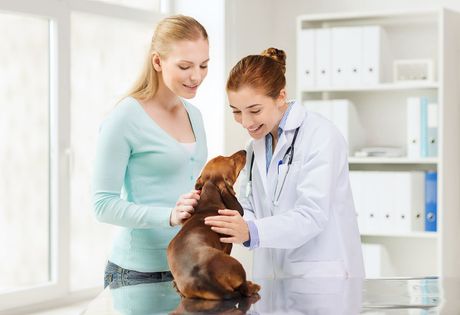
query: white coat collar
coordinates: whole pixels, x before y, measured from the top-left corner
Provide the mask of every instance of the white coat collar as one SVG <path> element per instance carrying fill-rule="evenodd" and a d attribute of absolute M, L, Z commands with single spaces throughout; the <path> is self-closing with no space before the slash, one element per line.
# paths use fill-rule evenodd
<path fill-rule="evenodd" d="M 300 104 L 296 101 L 294 101 L 290 112 L 287 118 L 284 128 L 283 132 L 280 136 L 275 151 L 273 155 L 275 158 L 284 147 L 286 143 L 286 137 L 285 132 L 295 129 L 300 126 L 305 118 L 306 113 L 306 109 Z M 253 147 L 256 165 L 261 178 L 264 190 L 267 197 L 269 191 L 267 186 L 266 163 L 266 156 L 265 137 L 253 141 Z"/>
<path fill-rule="evenodd" d="M 301 125 L 305 118 L 306 111 L 305 107 L 301 105 L 298 101 L 293 101 L 291 112 L 289 114 L 285 125 L 284 130 L 290 130 L 295 129 Z"/>

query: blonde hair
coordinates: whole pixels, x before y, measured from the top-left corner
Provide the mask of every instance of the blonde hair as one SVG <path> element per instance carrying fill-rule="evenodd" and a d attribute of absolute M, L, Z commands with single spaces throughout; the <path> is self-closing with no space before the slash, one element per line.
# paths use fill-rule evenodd
<path fill-rule="evenodd" d="M 282 50 L 274 48 L 268 48 L 259 55 L 249 55 L 240 60 L 231 70 L 228 78 L 226 87 L 227 91 L 237 91 L 241 88 L 246 86 L 263 91 L 268 96 L 274 99 L 278 97 L 281 90 L 285 87 L 286 83 L 285 73 L 286 69 L 286 53 Z"/>
<path fill-rule="evenodd" d="M 208 35 L 205 29 L 198 21 L 191 17 L 182 15 L 175 15 L 165 18 L 160 21 L 155 30 L 152 38 L 150 47 L 145 64 L 140 76 L 134 85 L 128 93 L 128 95 L 141 100 L 149 99 L 155 96 L 158 89 L 158 74 L 153 67 L 152 60 L 153 53 L 157 52 L 160 56 L 165 57 L 170 53 L 172 44 L 179 41 L 190 40 L 197 40 L 201 38 L 208 41 Z"/>

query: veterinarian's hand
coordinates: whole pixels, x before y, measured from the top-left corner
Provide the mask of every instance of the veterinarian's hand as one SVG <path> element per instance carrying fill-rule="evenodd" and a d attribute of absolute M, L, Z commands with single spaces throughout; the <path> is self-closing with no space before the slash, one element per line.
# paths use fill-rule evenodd
<path fill-rule="evenodd" d="M 176 207 L 171 211 L 170 220 L 170 225 L 175 226 L 184 223 L 187 219 L 191 217 L 194 211 L 194 208 L 197 204 L 200 197 L 200 191 L 196 190 L 192 190 L 190 193 L 182 195 L 176 203 Z"/>
<path fill-rule="evenodd" d="M 243 243 L 249 239 L 249 229 L 247 224 L 239 212 L 235 210 L 224 209 L 218 211 L 219 216 L 211 216 L 205 218 L 205 225 L 211 225 L 212 230 L 218 233 L 227 235 L 229 237 L 223 237 L 219 239 L 223 243 Z"/>

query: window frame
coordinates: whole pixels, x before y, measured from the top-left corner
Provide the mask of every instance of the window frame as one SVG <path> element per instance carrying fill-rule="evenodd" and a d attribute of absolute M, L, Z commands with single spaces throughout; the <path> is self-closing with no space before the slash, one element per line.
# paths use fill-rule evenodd
<path fill-rule="evenodd" d="M 72 154 L 70 129 L 71 113 L 70 94 L 70 68 L 71 16 L 72 12 L 86 13 L 143 23 L 151 26 L 172 10 L 170 0 L 160 0 L 160 11 L 151 11 L 126 7 L 107 3 L 88 0 L 7 0 L 0 3 L 0 12 L 15 14 L 23 14 L 47 18 L 50 20 L 49 31 L 49 56 L 50 60 L 49 83 L 49 134 L 50 140 L 49 163 L 50 167 L 49 186 L 50 190 L 49 203 L 50 229 L 49 233 L 50 247 L 50 259 L 49 267 L 51 280 L 46 284 L 0 293 L 0 312 L 7 310 L 29 307 L 34 304 L 48 302 L 59 299 L 61 304 L 65 301 L 70 302 L 87 298 L 93 297 L 99 292 L 101 288 L 92 288 L 76 291 L 70 291 L 70 243 L 71 239 L 70 230 L 70 211 L 71 207 L 70 190 Z"/>

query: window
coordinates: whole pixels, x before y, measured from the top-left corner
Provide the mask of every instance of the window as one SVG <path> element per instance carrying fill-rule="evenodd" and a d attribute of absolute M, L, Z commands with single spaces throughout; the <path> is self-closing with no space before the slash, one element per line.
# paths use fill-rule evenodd
<path fill-rule="evenodd" d="M 114 232 L 112 227 L 95 221 L 93 215 L 90 188 L 91 171 L 99 126 L 105 116 L 123 96 L 137 78 L 146 56 L 153 31 L 151 26 L 130 21 L 73 12 L 71 19 L 71 145 L 72 149 L 71 186 L 71 289 L 81 289 L 87 287 L 102 286 L 104 269 L 111 246 L 111 236 Z"/>
<path fill-rule="evenodd" d="M 0 147 L 1 178 L 0 185 L 0 311 L 63 297 L 78 290 L 78 296 L 95 293 L 102 289 L 104 268 L 110 247 L 112 227 L 96 222 L 93 215 L 90 191 L 90 180 L 98 128 L 103 118 L 128 89 L 140 71 L 155 23 L 162 15 L 158 12 L 161 0 L 142 1 L 29 0 L 8 0 L 0 2 Z M 125 15 L 120 6 L 133 6 Z"/>
<path fill-rule="evenodd" d="M 99 1 L 117 5 L 125 6 L 139 9 L 155 11 L 159 11 L 160 9 L 160 1 L 158 0 L 90 0 L 93 1 Z"/>
<path fill-rule="evenodd" d="M 2 179 L 0 183 L 0 246 L 3 252 L 0 263 L 0 293 L 43 284 L 50 281 L 49 267 L 50 245 L 49 247 L 50 235 L 49 231 L 50 211 L 49 162 L 50 158 L 49 131 L 49 21 L 44 18 L 19 14 L 0 13 L 0 86 L 0 160 Z"/>

